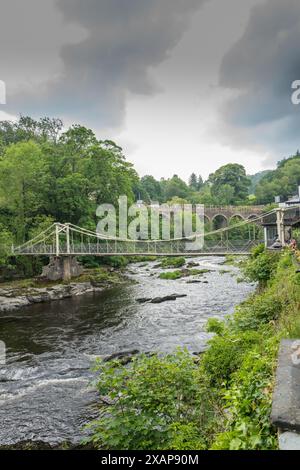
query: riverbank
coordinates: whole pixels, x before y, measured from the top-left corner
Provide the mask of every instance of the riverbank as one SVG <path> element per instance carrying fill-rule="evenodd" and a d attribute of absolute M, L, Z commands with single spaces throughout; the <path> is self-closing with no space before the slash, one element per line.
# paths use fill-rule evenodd
<path fill-rule="evenodd" d="M 34 279 L 29 279 L 0 284 L 0 313 L 12 311 L 35 304 L 55 301 L 75 297 L 94 292 L 99 292 L 124 282 L 128 282 L 128 278 L 122 270 L 117 270 L 110 268 L 98 268 L 94 269 L 85 270 L 81 276 L 68 283 L 64 282 L 49 282 L 44 280 Z"/>
<path fill-rule="evenodd" d="M 128 362 L 128 351 L 172 353 L 178 345 L 188 348 L 191 353 L 203 351 L 211 335 L 204 330 L 207 320 L 212 317 L 222 319 L 253 292 L 255 287 L 250 282 L 237 282 L 240 275 L 239 268 L 228 265 L 224 270 L 224 257 L 202 257 L 187 260 L 187 264 L 198 264 L 198 269 L 206 269 L 206 273 L 191 276 L 200 282 L 192 283 L 185 277 L 175 280 L 160 279 L 161 270 L 174 269 L 161 266 L 161 260 L 134 263 L 120 273 L 125 282 L 110 284 L 110 288 L 99 291 L 55 301 L 33 304 L 15 311 L 1 314 L 1 339 L 6 345 L 6 365 L 0 368 L 0 446 L 40 446 L 56 448 L 68 445 L 72 448 L 79 445 L 85 435 L 82 430 L 83 425 L 97 416 L 99 409 L 97 391 L 89 386 L 95 375 L 91 370 L 96 357 L 105 358 L 123 356 L 121 362 Z M 119 269 L 113 271 L 108 267 L 109 276 L 117 274 Z M 166 298 L 171 300 L 160 303 L 156 300 Z"/>
<path fill-rule="evenodd" d="M 118 402 L 112 401 L 101 405 L 103 412 L 93 424 L 93 443 L 100 448 L 111 449 L 164 449 L 185 450 L 190 449 L 269 450 L 278 448 L 277 431 L 272 425 L 270 418 L 274 380 L 279 345 L 281 338 L 300 338 L 300 275 L 293 262 L 293 255 L 289 250 L 279 253 L 266 252 L 262 246 L 254 251 L 244 268 L 244 273 L 250 280 L 260 283 L 257 291 L 237 307 L 234 314 L 222 321 L 213 318 L 208 321 L 207 331 L 214 334 L 205 353 L 196 361 L 186 350 L 165 356 L 141 357 L 135 360 L 130 368 L 125 368 L 117 362 L 108 365 L 98 362 L 98 389 L 100 396 L 112 397 L 121 396 Z M 158 402 L 160 413 L 157 417 Z M 117 431 L 123 429 L 122 435 Z"/>

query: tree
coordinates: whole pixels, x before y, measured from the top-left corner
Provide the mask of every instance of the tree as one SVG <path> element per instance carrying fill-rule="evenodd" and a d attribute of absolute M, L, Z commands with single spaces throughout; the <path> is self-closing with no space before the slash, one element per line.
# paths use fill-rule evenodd
<path fill-rule="evenodd" d="M 101 143 L 92 147 L 89 158 L 84 161 L 82 172 L 89 181 L 90 196 L 97 204 L 104 203 L 112 203 L 116 204 L 120 195 L 127 195 L 129 203 L 134 203 L 134 197 L 133 188 L 138 182 L 138 176 L 132 165 L 126 161 L 121 153 L 114 150 L 110 150 L 103 148 Z"/>
<path fill-rule="evenodd" d="M 197 185 L 197 190 L 199 191 L 203 188 L 204 184 L 204 183 L 203 179 L 201 175 L 198 176 Z"/>
<path fill-rule="evenodd" d="M 0 142 L 2 147 L 6 147 L 10 144 L 32 140 L 41 143 L 41 142 L 50 141 L 56 143 L 63 127 L 63 123 L 60 119 L 45 117 L 37 121 L 30 117 L 21 115 L 18 121 L 15 122 L 6 120 L 7 121 L 0 121 Z"/>
<path fill-rule="evenodd" d="M 217 204 L 224 205 L 229 205 L 234 203 L 235 202 L 234 189 L 231 185 L 227 184 L 224 184 L 217 189 L 215 195 L 217 200 Z"/>
<path fill-rule="evenodd" d="M 133 203 L 141 182 L 133 166 L 126 160 L 121 147 L 111 140 L 98 140 L 92 130 L 79 125 L 74 125 L 62 133 L 63 125 L 62 120 L 45 117 L 37 121 L 27 116 L 21 116 L 17 122 L 5 121 L 0 122 L 0 240 L 5 247 L 11 245 L 10 241 L 19 244 L 31 238 L 54 222 L 71 222 L 94 230 L 96 226 L 96 209 L 99 204 L 110 203 L 117 205 L 119 196 L 127 195 L 129 204 Z M 17 257 L 16 263 L 18 272 L 30 275 L 40 272 L 41 263 L 35 263 L 34 259 L 28 258 L 24 261 Z M 160 184 L 154 180 L 156 191 L 161 192 Z M 6 259 L 6 254 L 1 252 L 0 259 Z"/>
<path fill-rule="evenodd" d="M 64 148 L 65 160 L 70 166 L 73 173 L 79 171 L 79 167 L 81 160 L 87 157 L 93 146 L 97 145 L 97 140 L 92 130 L 91 130 L 79 125 L 74 125 L 62 134 L 60 138 L 60 142 Z"/>
<path fill-rule="evenodd" d="M 197 177 L 195 173 L 192 173 L 189 179 L 189 188 L 193 191 L 197 191 L 198 189 L 198 184 Z"/>
<path fill-rule="evenodd" d="M 179 175 L 174 175 L 171 179 L 167 180 L 165 184 L 165 193 L 164 195 L 166 200 L 169 200 L 176 196 L 180 198 L 185 199 L 188 197 L 189 193 L 190 192 L 188 187 L 184 181 L 177 176 Z"/>
<path fill-rule="evenodd" d="M 227 185 L 233 188 L 233 192 L 232 203 L 239 203 L 243 201 L 247 198 L 248 194 L 248 190 L 251 183 L 249 178 L 246 175 L 245 169 L 242 165 L 238 164 L 231 164 L 231 163 L 221 167 L 214 173 L 209 176 L 209 181 L 211 184 L 211 190 L 213 195 L 217 195 L 221 191 L 222 186 Z"/>
<path fill-rule="evenodd" d="M 11 248 L 13 241 L 13 237 L 12 233 L 7 230 L 1 223 L 0 225 L 0 267 L 4 265 L 11 254 Z"/>
<path fill-rule="evenodd" d="M 43 158 L 40 146 L 32 141 L 28 141 L 11 145 L 6 151 L 0 163 L 0 192 L 4 201 L 4 205 L 10 209 L 15 215 L 15 228 L 17 240 L 21 242 L 25 240 L 26 234 L 33 217 L 43 210 L 44 206 L 44 184 L 45 176 L 47 171 L 46 164 Z"/>
<path fill-rule="evenodd" d="M 142 190 L 146 196 L 147 197 L 148 195 L 149 201 L 161 201 L 162 197 L 161 185 L 160 184 L 153 176 L 149 175 L 146 175 L 141 178 L 141 186 Z"/>
<path fill-rule="evenodd" d="M 281 160 L 278 164 L 277 169 L 269 172 L 261 178 L 255 189 L 255 193 L 258 203 L 273 203 L 275 196 L 281 196 L 282 201 L 286 200 L 290 196 L 294 195 L 298 193 L 298 187 L 300 184 L 300 155 L 297 154 L 287 159 Z"/>

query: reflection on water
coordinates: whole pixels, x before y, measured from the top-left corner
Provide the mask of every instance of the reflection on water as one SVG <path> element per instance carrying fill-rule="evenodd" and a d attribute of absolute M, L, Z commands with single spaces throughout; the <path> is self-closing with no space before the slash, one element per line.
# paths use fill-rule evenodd
<path fill-rule="evenodd" d="M 85 420 L 95 413 L 95 392 L 87 386 L 91 378 L 90 365 L 95 356 L 135 349 L 142 351 L 172 351 L 178 346 L 184 346 L 193 351 L 200 351 L 204 347 L 209 335 L 203 330 L 208 317 L 222 317 L 233 310 L 234 306 L 243 300 L 254 289 L 248 283 L 236 283 L 237 268 L 226 266 L 226 273 L 221 274 L 222 258 L 199 258 L 200 267 L 210 268 L 211 272 L 197 277 L 202 283 L 188 284 L 186 278 L 175 281 L 160 280 L 158 276 L 160 270 L 155 267 L 156 263 L 130 265 L 129 276 L 138 282 L 119 286 L 102 293 L 89 294 L 79 297 L 46 304 L 37 304 L 1 317 L 1 338 L 7 345 L 7 365 L 0 368 L 0 444 L 8 444 L 28 440 L 36 440 L 55 444 L 64 441 L 78 442 L 82 436 L 80 429 Z M 164 296 L 173 293 L 186 294 L 187 297 L 159 304 L 139 304 L 135 298 Z"/>

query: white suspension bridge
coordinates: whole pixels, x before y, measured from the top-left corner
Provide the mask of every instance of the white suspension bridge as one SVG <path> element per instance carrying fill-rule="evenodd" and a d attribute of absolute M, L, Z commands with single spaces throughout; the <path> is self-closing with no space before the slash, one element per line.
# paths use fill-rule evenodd
<path fill-rule="evenodd" d="M 235 229 L 248 225 L 257 223 L 275 211 L 271 211 L 258 217 L 243 221 L 232 226 L 219 229 L 178 239 L 162 240 L 140 240 L 124 239 L 116 237 L 110 237 L 78 226 L 70 223 L 55 223 L 35 237 L 23 244 L 12 249 L 13 255 L 48 256 L 116 256 L 133 256 L 137 255 L 174 256 L 188 255 L 192 256 L 236 254 L 243 255 L 249 254 L 251 248 L 264 241 L 260 238 L 234 240 L 225 235 Z M 219 233 L 220 239 L 211 238 Z"/>
<path fill-rule="evenodd" d="M 30 240 L 18 246 L 12 248 L 12 256 L 50 256 L 50 264 L 61 271 L 61 275 L 66 281 L 75 275 L 77 267 L 76 257 L 87 256 L 165 256 L 207 256 L 218 255 L 223 256 L 228 254 L 239 255 L 248 255 L 252 248 L 264 242 L 267 247 L 270 240 L 268 240 L 269 227 L 275 227 L 276 235 L 284 246 L 287 228 L 300 221 L 300 206 L 285 209 L 277 208 L 230 226 L 178 239 L 174 238 L 169 240 L 147 240 L 110 237 L 70 223 L 55 223 Z M 254 223 L 260 227 L 264 226 L 264 239 L 256 233 L 261 232 L 254 229 L 252 236 L 250 229 L 248 239 L 236 239 L 237 231 L 234 238 L 229 236 L 232 231 Z M 287 216 L 287 212 L 293 210 L 293 214 Z"/>

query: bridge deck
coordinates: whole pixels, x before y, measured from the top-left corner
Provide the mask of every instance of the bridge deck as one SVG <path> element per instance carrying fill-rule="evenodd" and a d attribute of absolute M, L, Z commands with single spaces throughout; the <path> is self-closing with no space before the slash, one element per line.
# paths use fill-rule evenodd
<path fill-rule="evenodd" d="M 89 253 L 85 252 L 79 253 L 59 253 L 59 256 L 65 257 L 70 256 L 87 256 L 87 255 L 97 257 L 124 256 L 125 257 L 143 256 L 147 256 L 152 257 L 152 256 L 159 257 L 189 257 L 212 256 L 224 256 L 228 255 L 243 256 L 250 256 L 250 251 L 238 252 L 240 251 L 215 251 L 213 252 L 178 252 L 170 253 L 140 252 L 122 252 L 100 253 Z M 41 253 L 32 253 L 26 252 L 21 255 L 32 256 L 41 256 Z M 42 253 L 43 256 L 55 256 L 55 252 L 49 252 L 47 253 Z"/>

